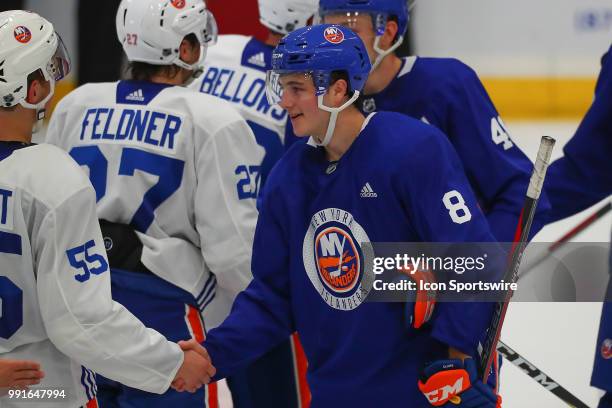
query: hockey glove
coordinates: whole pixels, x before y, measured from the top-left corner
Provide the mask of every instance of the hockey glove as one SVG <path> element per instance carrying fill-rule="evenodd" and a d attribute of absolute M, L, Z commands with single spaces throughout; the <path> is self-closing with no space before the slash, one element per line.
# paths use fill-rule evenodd
<path fill-rule="evenodd" d="M 436 282 L 434 274 L 430 271 L 415 270 L 413 266 L 397 270 L 404 276 L 416 283 L 417 291 L 409 291 L 409 296 L 406 307 L 406 316 L 409 326 L 418 329 L 430 320 L 434 311 L 436 300 L 436 291 L 429 289 L 422 289 L 422 286 Z"/>
<path fill-rule="evenodd" d="M 478 378 L 475 361 L 471 359 L 463 360 L 439 360 L 425 367 L 417 386 L 431 404 L 437 407 L 478 408 L 501 408 L 502 397 L 495 394 L 493 390 Z"/>

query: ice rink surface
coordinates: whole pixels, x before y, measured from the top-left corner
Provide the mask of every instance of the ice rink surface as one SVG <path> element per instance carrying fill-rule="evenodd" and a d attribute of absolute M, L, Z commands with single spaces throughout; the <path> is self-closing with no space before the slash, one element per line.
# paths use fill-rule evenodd
<path fill-rule="evenodd" d="M 593 360 L 596 349 L 596 339 L 601 310 L 601 303 L 512 303 L 509 309 L 501 339 L 524 357 L 591 407 L 596 407 L 601 392 L 589 385 Z M 504 408 L 556 408 L 566 406 L 563 402 L 510 363 L 504 361 L 501 379 L 501 392 Z M 534 161 L 541 135 L 553 136 L 557 141 L 552 159 L 562 156 L 562 147 L 574 133 L 579 121 L 565 121 L 519 122 L 507 121 L 507 126 L 512 138 L 529 157 Z M 535 236 L 534 241 L 554 242 L 602 204 L 598 204 L 585 212 L 547 226 Z M 576 238 L 575 241 L 592 242 L 609 242 L 612 223 L 612 215 L 610 213 Z M 220 387 L 220 408 L 232 408 L 231 398 L 224 382 Z M 589 273 L 586 264 L 584 273 Z"/>

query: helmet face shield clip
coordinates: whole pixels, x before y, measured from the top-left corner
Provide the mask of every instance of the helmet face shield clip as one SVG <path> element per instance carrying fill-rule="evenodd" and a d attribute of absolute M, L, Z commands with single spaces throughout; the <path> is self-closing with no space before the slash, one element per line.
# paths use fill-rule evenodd
<path fill-rule="evenodd" d="M 283 83 L 289 75 L 297 75 L 297 78 L 301 78 L 313 84 L 315 92 L 314 93 L 317 97 L 325 94 L 330 84 L 331 76 L 331 72 L 319 71 L 313 71 L 303 72 L 287 70 L 268 70 L 266 76 L 266 95 L 271 106 L 279 104 L 282 100 L 285 90 Z"/>

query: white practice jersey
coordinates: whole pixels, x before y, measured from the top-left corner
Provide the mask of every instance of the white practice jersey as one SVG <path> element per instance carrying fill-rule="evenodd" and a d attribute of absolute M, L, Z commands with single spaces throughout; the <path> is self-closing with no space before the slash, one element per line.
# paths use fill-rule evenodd
<path fill-rule="evenodd" d="M 268 103 L 265 90 L 266 72 L 271 67 L 271 58 L 273 47 L 269 46 L 250 36 L 236 35 L 220 35 L 217 44 L 208 48 L 203 74 L 189 86 L 193 89 L 223 99 L 235 106 L 253 130 L 259 144 L 265 148 L 266 154 L 263 165 L 264 178 L 269 172 L 271 168 L 284 152 L 284 145 L 287 141 L 292 142 L 294 138 L 291 128 L 287 129 L 287 112 L 278 106 L 272 106 Z"/>
<path fill-rule="evenodd" d="M 208 329 L 217 326 L 228 314 L 235 295 L 246 287 L 252 278 L 250 264 L 253 236 L 257 218 L 255 200 L 258 192 L 263 149 L 257 145 L 251 130 L 237 112 L 224 101 L 180 87 L 137 81 L 121 81 L 116 83 L 87 84 L 72 92 L 58 104 L 48 129 L 47 141 L 66 150 L 88 173 L 97 195 L 97 212 L 100 219 L 133 226 L 143 243 L 142 263 L 157 276 L 189 292 L 196 298 Z"/>
<path fill-rule="evenodd" d="M 183 355 L 178 345 L 167 341 L 160 333 L 146 327 L 120 304 L 112 301 L 109 269 L 96 212 L 94 192 L 88 180 L 69 156 L 55 146 L 41 145 L 12 149 L 9 142 L 0 142 L 0 358 L 35 360 L 41 364 L 46 376 L 36 388 L 65 390 L 65 397 L 53 400 L 37 401 L 12 400 L 7 396 L 0 398 L 0 407 L 48 406 L 57 407 L 74 407 L 83 405 L 95 395 L 95 379 L 92 370 L 130 386 L 157 393 L 165 392 L 182 363 Z"/>

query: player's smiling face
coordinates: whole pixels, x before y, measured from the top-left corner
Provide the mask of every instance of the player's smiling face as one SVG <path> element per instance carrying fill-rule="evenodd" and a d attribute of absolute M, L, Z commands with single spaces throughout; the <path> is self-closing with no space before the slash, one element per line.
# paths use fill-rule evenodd
<path fill-rule="evenodd" d="M 322 111 L 318 108 L 318 102 L 312 77 L 308 74 L 302 73 L 283 74 L 279 80 L 283 91 L 281 100 L 279 105 L 288 112 L 293 128 L 295 135 L 300 136 L 319 136 L 325 132 L 329 116 L 329 113 Z"/>

